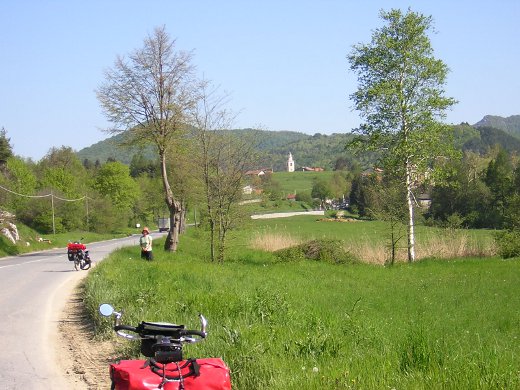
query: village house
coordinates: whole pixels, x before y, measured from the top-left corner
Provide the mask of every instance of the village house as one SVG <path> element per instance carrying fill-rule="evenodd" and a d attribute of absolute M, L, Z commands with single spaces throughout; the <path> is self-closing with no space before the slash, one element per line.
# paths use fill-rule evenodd
<path fill-rule="evenodd" d="M 245 172 L 245 175 L 250 176 L 263 176 L 266 174 L 273 173 L 273 169 L 267 168 L 263 169 L 253 170 L 250 170 Z"/>

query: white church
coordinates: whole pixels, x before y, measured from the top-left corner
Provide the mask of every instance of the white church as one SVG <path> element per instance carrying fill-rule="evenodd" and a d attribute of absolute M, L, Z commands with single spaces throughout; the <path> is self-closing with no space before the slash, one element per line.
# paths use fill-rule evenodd
<path fill-rule="evenodd" d="M 287 163 L 287 171 L 290 172 L 294 172 L 295 170 L 295 165 L 291 152 L 289 152 Z"/>

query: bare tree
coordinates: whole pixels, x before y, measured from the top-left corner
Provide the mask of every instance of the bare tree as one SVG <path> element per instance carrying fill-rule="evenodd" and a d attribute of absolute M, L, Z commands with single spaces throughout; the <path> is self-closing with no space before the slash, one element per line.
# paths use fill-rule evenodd
<path fill-rule="evenodd" d="M 165 245 L 165 250 L 176 251 L 178 243 L 179 228 L 183 212 L 183 203 L 174 195 L 168 173 L 167 165 L 168 157 L 176 158 L 176 138 L 185 131 L 188 113 L 195 104 L 197 99 L 195 78 L 191 52 L 179 51 L 175 50 L 175 40 L 171 39 L 163 27 L 155 29 L 154 33 L 145 39 L 143 47 L 134 51 L 126 58 L 118 57 L 113 67 L 105 72 L 105 81 L 97 91 L 97 96 L 107 117 L 115 126 L 108 131 L 112 133 L 127 132 L 130 145 L 151 143 L 156 146 L 159 157 L 161 174 L 166 201 L 170 214 L 170 229 Z"/>
<path fill-rule="evenodd" d="M 198 157 L 201 168 L 200 177 L 203 183 L 205 203 L 210 231 L 210 256 L 212 261 L 224 262 L 227 233 L 240 219 L 237 210 L 238 203 L 242 198 L 242 190 L 246 171 L 251 165 L 254 158 L 254 143 L 252 139 L 235 137 L 229 130 L 232 121 L 233 115 L 224 108 L 227 96 L 218 94 L 218 88 L 214 88 L 207 82 L 203 82 L 199 103 L 193 113 L 193 118 L 196 134 Z"/>

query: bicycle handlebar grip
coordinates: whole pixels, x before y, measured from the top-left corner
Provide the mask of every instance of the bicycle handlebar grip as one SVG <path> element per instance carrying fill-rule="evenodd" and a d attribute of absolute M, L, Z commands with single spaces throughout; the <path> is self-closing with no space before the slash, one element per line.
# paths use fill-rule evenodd
<path fill-rule="evenodd" d="M 198 336 L 202 339 L 206 338 L 207 334 L 208 333 L 200 331 L 194 330 L 182 330 L 180 333 L 180 335 L 185 336 Z"/>
<path fill-rule="evenodd" d="M 119 336 L 128 339 L 133 340 L 138 339 L 141 337 L 136 334 L 130 334 L 123 332 L 125 330 L 137 333 L 137 329 L 134 327 L 127 325 L 114 325 L 113 329 L 114 329 Z"/>
<path fill-rule="evenodd" d="M 113 328 L 115 331 L 126 330 L 134 332 L 137 332 L 137 329 L 135 327 L 127 325 L 115 325 Z"/>

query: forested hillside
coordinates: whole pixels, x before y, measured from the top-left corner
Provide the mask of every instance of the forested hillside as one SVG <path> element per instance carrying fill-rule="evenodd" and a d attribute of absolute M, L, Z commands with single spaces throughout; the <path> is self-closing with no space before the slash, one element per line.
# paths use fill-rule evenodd
<path fill-rule="evenodd" d="M 514 152 L 520 152 L 520 139 L 505 131 L 497 128 L 485 126 L 475 127 L 468 124 L 463 124 L 454 126 L 454 138 L 456 147 L 464 151 L 470 150 L 481 155 L 486 153 L 497 145 L 509 153 Z"/>
<path fill-rule="evenodd" d="M 77 156 L 81 161 L 88 160 L 93 163 L 97 161 L 103 163 L 110 159 L 116 160 L 128 165 L 131 161 L 133 156 L 138 153 L 142 153 L 148 159 L 152 160 L 156 158 L 155 151 L 151 146 L 138 148 L 139 147 L 133 147 L 123 146 L 125 139 L 124 134 L 119 134 L 98 142 L 77 152 Z"/>
<path fill-rule="evenodd" d="M 520 138 L 520 115 L 514 115 L 506 118 L 498 116 L 486 115 L 483 119 L 475 124 L 474 127 L 480 128 L 483 127 L 490 127 L 502 130 L 519 138 Z"/>
<path fill-rule="evenodd" d="M 337 168 L 364 169 L 371 167 L 375 161 L 374 157 L 367 154 L 355 156 L 353 152 L 345 149 L 346 144 L 354 137 L 349 133 L 325 135 L 319 133 L 312 135 L 291 131 L 269 131 L 253 129 L 235 129 L 230 131 L 240 137 L 247 136 L 255 141 L 259 154 L 258 168 L 271 168 L 275 171 L 284 171 L 288 153 L 291 152 L 295 160 L 297 169 L 305 166 L 314 167 L 321 167 L 327 170 L 333 170 Z M 482 155 L 498 145 L 509 153 L 514 152 L 520 153 L 520 137 L 514 137 L 515 122 L 513 118 L 520 118 L 520 115 L 515 117 L 497 119 L 495 123 L 508 123 L 508 130 L 482 125 L 490 120 L 485 118 L 501 118 L 486 116 L 478 125 L 472 126 L 466 123 L 454 126 L 454 141 L 457 148 L 464 151 L 469 150 Z M 111 158 L 129 165 L 133 156 L 138 153 L 143 154 L 145 159 L 153 160 L 155 156 L 155 151 L 153 147 L 127 148 L 119 146 L 124 139 L 123 135 L 117 135 L 76 152 L 81 161 L 88 160 L 93 163 L 98 159 L 101 164 Z M 520 123 L 517 131 L 520 136 Z"/>
<path fill-rule="evenodd" d="M 320 134 L 308 135 L 303 133 L 287 131 L 270 131 L 251 129 L 237 129 L 229 130 L 239 137 L 248 136 L 256 143 L 259 154 L 258 168 L 271 168 L 276 171 L 285 170 L 288 152 L 291 152 L 295 158 L 297 167 L 308 166 L 319 166 L 329 170 L 334 169 L 337 163 L 344 164 L 346 160 L 350 165 L 355 160 L 351 152 L 345 152 L 345 146 L 352 138 L 352 134 L 340 134 L 324 135 Z M 129 165 L 135 153 L 143 153 L 145 157 L 151 159 L 155 159 L 155 152 L 152 147 L 126 148 L 118 145 L 125 139 L 120 135 L 108 138 L 76 153 L 81 161 L 88 160 L 93 163 L 97 160 L 102 163 L 109 159 L 113 159 Z"/>

